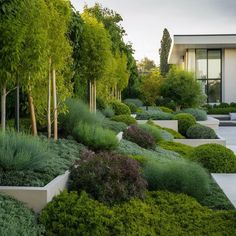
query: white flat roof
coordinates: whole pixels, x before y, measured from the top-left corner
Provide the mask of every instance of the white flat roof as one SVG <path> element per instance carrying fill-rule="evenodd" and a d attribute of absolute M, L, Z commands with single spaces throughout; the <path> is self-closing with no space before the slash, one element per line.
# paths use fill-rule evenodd
<path fill-rule="evenodd" d="M 205 48 L 236 48 L 236 34 L 220 34 L 216 35 L 174 35 L 172 45 L 169 56 L 169 63 L 172 64 L 178 64 L 181 60 L 185 54 L 186 50 L 186 49 Z"/>

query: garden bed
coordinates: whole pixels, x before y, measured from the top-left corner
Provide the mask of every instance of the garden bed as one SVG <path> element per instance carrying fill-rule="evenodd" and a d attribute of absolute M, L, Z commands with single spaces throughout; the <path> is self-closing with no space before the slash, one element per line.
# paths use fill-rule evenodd
<path fill-rule="evenodd" d="M 220 123 L 218 119 L 214 118 L 215 117 L 208 116 L 208 119 L 205 121 L 198 121 L 196 122 L 207 127 L 211 128 L 216 131 L 217 131 L 219 127 L 219 123 Z"/>
<path fill-rule="evenodd" d="M 167 128 L 172 129 L 178 132 L 178 121 L 176 120 L 152 120 L 155 124 L 160 126 L 164 128 Z M 148 122 L 148 120 L 137 120 L 138 124 L 144 124 Z"/>
<path fill-rule="evenodd" d="M 29 187 L 7 186 L 0 186 L 0 192 L 10 196 L 24 203 L 30 208 L 31 208 L 36 212 L 40 212 L 53 198 L 55 196 L 59 194 L 66 188 L 69 176 L 69 171 L 66 171 L 65 174 L 61 175 L 57 177 L 45 186 L 43 187 Z"/>
<path fill-rule="evenodd" d="M 176 142 L 191 146 L 195 147 L 205 144 L 220 144 L 224 146 L 226 146 L 226 141 L 222 136 L 221 138 L 218 134 L 218 139 L 174 139 L 174 142 Z"/>

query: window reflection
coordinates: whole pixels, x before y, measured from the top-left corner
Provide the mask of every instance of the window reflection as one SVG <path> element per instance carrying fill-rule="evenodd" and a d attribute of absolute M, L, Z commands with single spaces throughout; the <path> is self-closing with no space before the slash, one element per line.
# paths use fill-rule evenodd
<path fill-rule="evenodd" d="M 221 78 L 221 52 L 218 50 L 209 50 L 208 53 L 208 79 L 217 79 Z"/>
<path fill-rule="evenodd" d="M 211 103 L 218 103 L 220 102 L 221 92 L 221 81 L 219 80 L 209 80 L 208 83 L 208 102 Z"/>
<path fill-rule="evenodd" d="M 205 49 L 197 49 L 196 52 L 196 73 L 197 79 L 206 79 L 207 77 L 207 50 Z"/>

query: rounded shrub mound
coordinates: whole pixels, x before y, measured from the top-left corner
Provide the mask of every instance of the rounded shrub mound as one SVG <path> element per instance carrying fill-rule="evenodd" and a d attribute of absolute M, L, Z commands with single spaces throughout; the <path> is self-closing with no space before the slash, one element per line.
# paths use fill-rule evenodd
<path fill-rule="evenodd" d="M 106 129 L 103 128 L 97 125 L 90 125 L 86 123 L 80 122 L 75 128 L 73 131 L 73 137 L 74 137 L 76 141 L 80 142 L 94 150 L 103 150 L 103 149 L 107 150 L 111 150 L 115 149 L 118 145 L 118 140 L 114 132 L 110 130 Z"/>
<path fill-rule="evenodd" d="M 120 132 L 124 131 L 127 127 L 127 125 L 123 122 L 118 122 L 108 119 L 104 119 L 103 124 L 102 122 L 102 127 L 108 129 L 109 129 L 113 131 L 117 134 Z"/>
<path fill-rule="evenodd" d="M 75 167 L 71 170 L 70 181 L 70 190 L 85 191 L 91 195 L 95 199 L 105 203 L 110 204 L 121 202 L 129 199 L 133 197 L 144 197 L 144 193 L 146 189 L 146 182 L 141 175 L 141 170 L 139 166 L 138 162 L 123 155 L 112 153 L 107 152 L 103 152 L 96 154 L 85 152 L 81 160 L 77 162 Z"/>
<path fill-rule="evenodd" d="M 193 139 L 216 139 L 217 137 L 217 136 L 214 130 L 208 127 L 204 126 L 200 124 L 195 124 L 188 129 L 186 134 L 188 138 Z"/>
<path fill-rule="evenodd" d="M 180 193 L 184 193 L 199 199 L 206 195 L 209 190 L 209 177 L 207 172 L 201 166 L 196 163 L 185 160 L 176 160 L 160 162 L 153 160 L 148 162 L 147 162 L 144 168 L 144 176 L 148 183 L 148 189 L 152 191 L 163 190 Z"/>
<path fill-rule="evenodd" d="M 124 102 L 124 104 L 126 104 L 130 109 L 131 113 L 133 113 L 137 112 L 138 108 L 134 103 L 130 103 Z"/>
<path fill-rule="evenodd" d="M 188 108 L 181 111 L 181 112 L 190 114 L 194 116 L 197 121 L 203 121 L 207 120 L 207 112 L 205 110 L 194 108 Z"/>
<path fill-rule="evenodd" d="M 139 145 L 141 147 L 149 149 L 154 149 L 156 146 L 155 138 L 147 132 L 135 125 L 131 125 L 133 126 L 127 127 L 129 128 L 125 130 L 123 134 L 123 138 L 130 141 L 135 143 Z"/>
<path fill-rule="evenodd" d="M 190 127 L 196 124 L 196 119 L 190 114 L 185 113 L 181 113 L 176 115 L 173 117 L 174 120 L 178 120 L 178 129 L 181 134 L 185 136 L 186 136 L 186 133 L 189 128 Z"/>
<path fill-rule="evenodd" d="M 162 109 L 160 110 L 166 113 L 171 113 L 175 112 L 171 109 L 167 107 L 163 106 L 160 106 L 157 108 Z"/>
<path fill-rule="evenodd" d="M 11 198 L 6 196 L 0 195 L 0 235 L 4 236 L 11 235 L 15 235 L 34 236 L 43 235 L 44 229 L 45 228 L 41 225 L 37 224 L 37 220 L 36 217 L 32 211 L 27 208 L 21 203 Z"/>
<path fill-rule="evenodd" d="M 207 169 L 212 173 L 232 173 L 236 171 L 236 157 L 234 153 L 229 149 L 221 145 L 217 144 L 205 144 L 195 148 L 192 154 L 192 159 L 200 163 Z"/>
<path fill-rule="evenodd" d="M 128 125 L 135 124 L 137 123 L 136 119 L 133 117 L 129 115 L 118 115 L 111 118 L 111 120 L 118 122 L 122 122 Z"/>
<path fill-rule="evenodd" d="M 130 115 L 131 113 L 130 108 L 125 104 L 121 102 L 117 101 L 111 101 L 109 105 L 111 106 L 115 113 L 115 115 Z"/>

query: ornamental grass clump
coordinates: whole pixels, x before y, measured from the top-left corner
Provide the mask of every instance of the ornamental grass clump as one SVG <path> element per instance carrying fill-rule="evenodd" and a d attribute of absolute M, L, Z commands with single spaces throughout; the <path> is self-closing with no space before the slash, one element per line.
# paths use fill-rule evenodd
<path fill-rule="evenodd" d="M 6 133 L 0 133 L 0 166 L 4 171 L 15 170 L 34 170 L 34 171 L 43 169 L 46 163 L 46 161 L 52 157 L 52 154 L 48 150 L 44 143 L 38 138 L 27 135 L 21 133 L 17 133 L 13 131 L 10 131 Z"/>
<path fill-rule="evenodd" d="M 236 157 L 233 151 L 221 145 L 217 144 L 205 144 L 195 148 L 192 154 L 192 159 L 200 163 L 207 169 L 212 173 L 235 173 L 236 171 Z"/>
<path fill-rule="evenodd" d="M 76 165 L 72 168 L 70 176 L 70 190 L 75 190 L 79 192 L 86 191 L 90 196 L 99 201 L 108 204 L 119 203 L 130 199 L 134 197 L 139 197 L 143 199 L 147 184 L 141 175 L 141 170 L 139 166 L 138 162 L 123 155 L 114 153 L 107 152 L 103 152 L 96 154 L 89 152 L 85 152 L 81 160 L 76 163 Z"/>
<path fill-rule="evenodd" d="M 78 141 L 94 150 L 111 150 L 115 149 L 118 145 L 118 140 L 114 132 L 110 130 L 102 128 L 102 127 L 95 124 L 89 124 L 82 122 L 81 122 L 74 128 L 73 133 L 73 137 Z"/>
<path fill-rule="evenodd" d="M 148 149 L 155 149 L 156 145 L 155 138 L 147 132 L 135 125 L 131 125 L 129 128 L 124 131 L 123 136 L 124 139 L 128 140 L 137 144 L 141 147 Z"/>

